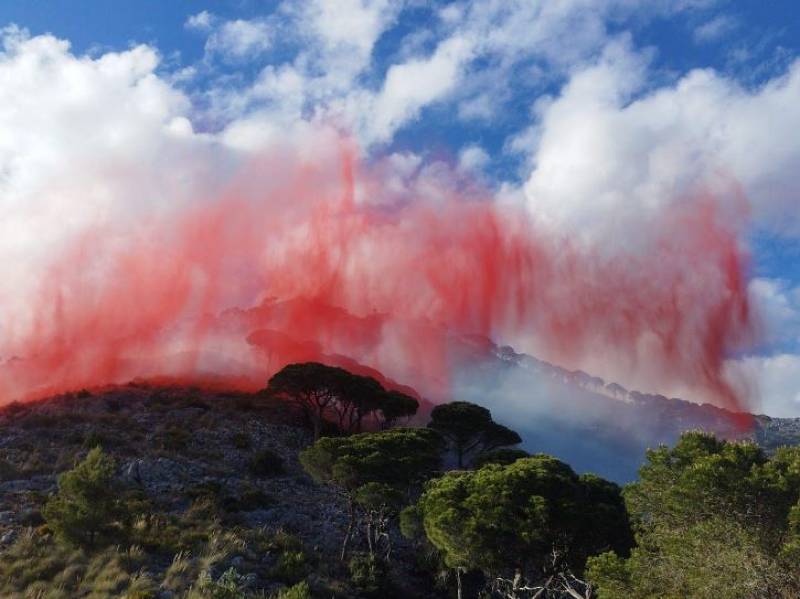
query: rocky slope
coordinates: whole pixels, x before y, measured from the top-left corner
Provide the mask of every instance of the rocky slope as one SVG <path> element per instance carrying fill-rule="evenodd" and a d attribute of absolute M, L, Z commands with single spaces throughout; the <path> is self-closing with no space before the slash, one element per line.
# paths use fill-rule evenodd
<path fill-rule="evenodd" d="M 346 574 L 336 571 L 338 550 L 346 523 L 344 508 L 337 494 L 307 478 L 298 461 L 298 452 L 311 440 L 290 407 L 255 395 L 202 391 L 198 389 L 131 384 L 104 390 L 65 395 L 29 404 L 12 404 L 0 409 L 0 557 L 19 538 L 42 526 L 41 508 L 45 497 L 56 489 L 57 474 L 72 467 L 92 447 L 100 445 L 115 458 L 125 489 L 147 501 L 153 520 L 164 520 L 154 528 L 152 545 L 139 565 L 161 586 L 157 597 L 179 597 L 190 581 L 168 587 L 178 560 L 195 560 L 195 576 L 206 567 L 214 579 L 233 566 L 243 576 L 244 586 L 268 593 L 292 583 L 297 573 L 285 573 L 284 553 L 302 554 L 301 563 L 290 568 L 301 571 L 319 589 L 338 587 L 337 596 L 348 596 Z M 209 549 L 211 528 L 221 536 L 234 535 L 226 549 Z M 404 540 L 398 536 L 395 552 L 414 564 Z M 423 590 L 430 585 L 415 582 L 413 574 L 407 579 Z M 6 566 L 0 562 L 0 580 Z M 417 590 L 411 596 L 426 596 Z M 203 526 L 192 524 L 202 518 Z"/>

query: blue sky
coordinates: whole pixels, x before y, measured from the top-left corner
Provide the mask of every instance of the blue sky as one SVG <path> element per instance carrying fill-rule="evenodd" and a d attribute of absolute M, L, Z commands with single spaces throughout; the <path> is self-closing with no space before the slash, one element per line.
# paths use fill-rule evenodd
<path fill-rule="evenodd" d="M 701 188 L 732 181 L 747 201 L 749 215 L 739 235 L 752 254 L 752 294 L 766 323 L 765 337 L 747 366 L 756 370 L 778 413 L 800 413 L 800 307 L 800 134 L 800 8 L 793 0 L 654 0 L 605 0 L 442 2 L 373 0 L 272 2 L 249 0 L 207 2 L 144 0 L 138 2 L 7 0 L 0 4 L 0 28 L 5 27 L 6 53 L 25 52 L 100 63 L 103 56 L 120 55 L 134 82 L 151 73 L 162 86 L 154 97 L 177 129 L 214 136 L 241 149 L 297 127 L 332 119 L 352 130 L 367 161 L 387 160 L 420 176 L 430 176 L 438 160 L 503 197 L 527 202 L 550 223 L 592 244 L 619 245 L 622 232 L 645 227 L 659 211 Z M 23 44 L 32 38 L 68 41 L 70 50 Z M 98 79 L 96 94 L 110 89 Z"/>
<path fill-rule="evenodd" d="M 637 47 L 652 53 L 651 86 L 667 82 L 695 68 L 712 68 L 736 79 L 746 86 L 757 86 L 783 71 L 798 52 L 800 41 L 800 11 L 793 0 L 744 0 L 740 1 L 680 2 L 693 8 L 640 15 L 635 10 L 606 20 L 607 35 L 631 33 Z M 102 0 L 76 0 L 67 7 L 55 0 L 9 0 L 0 5 L 0 24 L 17 24 L 35 35 L 49 33 L 70 42 L 74 53 L 95 55 L 108 51 L 120 51 L 141 43 L 151 45 L 162 54 L 162 70 L 171 71 L 203 62 L 207 38 L 204 33 L 187 27 L 188 18 L 206 11 L 219 20 L 251 20 L 272 16 L 280 20 L 281 2 L 263 0 L 175 1 L 144 0 L 140 2 L 109 3 Z M 526 85 L 516 80 L 505 93 L 504 106 L 508 108 L 488 126 L 484 123 L 455 118 L 446 106 L 432 106 L 397 132 L 392 142 L 399 148 L 409 147 L 418 151 L 433 143 L 455 151 L 468 143 L 479 142 L 492 156 L 491 170 L 501 177 L 517 176 L 518 161 L 502 151 L 506 140 L 530 122 L 530 108 L 536 97 L 557 92 L 566 74 L 558 71 Z M 430 25 L 440 9 L 457 2 L 417 2 L 407 3 L 403 11 L 375 42 L 371 68 L 364 76 L 379 80 L 409 36 Z M 298 48 L 290 43 L 286 48 L 275 48 L 257 58 L 223 66 L 229 73 L 252 77 L 267 63 L 279 64 L 295 56 Z M 211 77 L 220 75 L 218 66 L 186 84 L 187 89 L 202 90 Z M 432 50 L 436 37 L 431 37 L 428 50 Z M 525 63 L 518 67 L 524 73 Z"/>

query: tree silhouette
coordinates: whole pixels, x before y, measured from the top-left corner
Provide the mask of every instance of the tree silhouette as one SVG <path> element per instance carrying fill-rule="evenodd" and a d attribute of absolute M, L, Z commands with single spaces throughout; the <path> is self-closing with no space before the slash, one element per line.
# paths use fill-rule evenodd
<path fill-rule="evenodd" d="M 366 418 L 381 411 L 383 422 L 388 418 L 381 410 L 386 409 L 392 421 L 415 412 L 418 404 L 414 399 L 395 392 L 387 392 L 379 382 L 372 377 L 355 374 L 341 368 L 328 366 L 317 362 L 289 364 L 270 379 L 266 391 L 273 396 L 283 398 L 297 405 L 312 425 L 315 440 L 319 439 L 323 424 L 328 417 L 334 419 L 340 431 L 351 433 L 360 431 Z"/>
<path fill-rule="evenodd" d="M 395 424 L 399 420 L 405 418 L 409 418 L 415 414 L 419 407 L 419 402 L 414 398 L 401 392 L 392 390 L 385 393 L 379 403 L 378 411 L 380 428 L 384 429 L 389 428 Z"/>
<path fill-rule="evenodd" d="M 458 401 L 436 406 L 431 413 L 431 420 L 427 426 L 438 431 L 449 443 L 456 456 L 457 464 L 459 469 L 464 468 L 469 461 L 478 454 L 500 448 L 518 444 L 522 441 L 517 433 L 500 424 L 494 422 L 488 409 L 468 402 Z"/>
<path fill-rule="evenodd" d="M 281 397 L 296 404 L 300 408 L 312 425 L 314 440 L 318 439 L 327 413 L 342 395 L 346 380 L 351 375 L 346 370 L 336 367 L 332 367 L 316 362 L 289 364 L 272 377 L 268 383 L 267 392 L 277 397 Z"/>

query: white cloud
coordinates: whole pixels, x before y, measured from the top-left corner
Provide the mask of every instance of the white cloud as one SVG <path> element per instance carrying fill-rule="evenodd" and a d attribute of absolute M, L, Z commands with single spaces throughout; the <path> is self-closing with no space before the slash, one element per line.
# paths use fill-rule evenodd
<path fill-rule="evenodd" d="M 727 15 L 719 15 L 706 22 L 694 29 L 693 34 L 695 42 L 700 43 L 710 43 L 718 41 L 734 31 L 738 26 L 738 22 L 734 17 Z"/>
<path fill-rule="evenodd" d="M 206 43 L 206 53 L 212 55 L 217 54 L 228 60 L 239 60 L 256 57 L 269 49 L 271 45 L 272 29 L 266 20 L 246 20 L 238 19 L 225 22 L 213 29 Z"/>
<path fill-rule="evenodd" d="M 373 138 L 380 141 L 388 141 L 399 127 L 416 118 L 422 108 L 441 99 L 451 91 L 457 83 L 464 65 L 473 56 L 473 41 L 467 38 L 453 37 L 441 43 L 429 58 L 412 60 L 392 67 L 388 70 L 383 87 L 375 100 L 373 113 L 363 114 L 367 127 L 374 131 Z"/>
<path fill-rule="evenodd" d="M 201 12 L 190 16 L 185 23 L 185 28 L 200 31 L 209 31 L 211 28 L 215 18 L 212 14 L 205 10 Z"/>
<path fill-rule="evenodd" d="M 761 358 L 756 356 L 743 359 L 735 366 L 739 373 L 745 376 L 750 393 L 755 393 L 760 399 L 760 406 L 755 406 L 756 410 L 774 417 L 796 417 L 800 412 L 800 355 L 792 354 L 780 354 Z M 754 390 L 751 385 L 756 385 Z"/>
<path fill-rule="evenodd" d="M 481 120 L 488 121 L 494 116 L 496 108 L 489 93 L 483 93 L 468 99 L 460 103 L 458 107 L 458 112 L 459 118 L 466 121 L 475 120 Z"/>
<path fill-rule="evenodd" d="M 323 108 L 342 99 L 358 86 L 354 82 L 372 63 L 373 48 L 383 33 L 393 24 L 405 4 L 388 0 L 343 0 L 339 2 L 329 2 L 325 0 L 303 0 L 299 2 L 283 2 L 280 10 L 289 20 L 283 24 L 282 33 L 296 42 L 300 51 L 291 61 L 291 66 L 301 72 L 309 80 L 305 87 L 308 95 L 307 100 Z"/>
<path fill-rule="evenodd" d="M 762 278 L 755 278 L 750 282 L 749 289 L 751 300 L 763 322 L 764 342 L 774 346 L 788 345 L 795 346 L 800 350 L 800 287 L 785 280 Z"/>
<path fill-rule="evenodd" d="M 462 149 L 459 153 L 459 169 L 466 172 L 479 172 L 489 163 L 490 158 L 485 149 L 478 145 L 473 144 Z"/>
<path fill-rule="evenodd" d="M 731 209 L 740 213 L 738 185 L 749 201 L 758 224 L 781 234 L 800 234 L 800 211 L 796 210 L 800 189 L 796 175 L 800 167 L 800 143 L 795 133 L 800 127 L 800 60 L 787 73 L 752 91 L 710 70 L 696 70 L 684 75 L 674 85 L 647 90 L 647 61 L 624 44 L 611 44 L 596 65 L 576 71 L 557 99 L 542 112 L 540 143 L 533 153 L 535 167 L 525 186 L 531 208 L 542 220 L 588 239 L 628 239 L 638 233 L 646 235 L 641 226 L 658 216 L 665 207 L 677 201 L 689 201 L 696 192 L 727 190 Z"/>
<path fill-rule="evenodd" d="M 349 0 L 333 3 L 322 0 L 305 0 L 295 3 L 284 2 L 276 13 L 285 18 L 281 23 L 281 39 L 297 46 L 298 52 L 281 64 L 269 64 L 251 89 L 232 89 L 228 78 L 210 93 L 214 110 L 231 120 L 250 112 L 286 119 L 284 108 L 297 115 L 297 106 L 302 106 L 302 118 L 331 118 L 354 130 L 364 148 L 390 140 L 397 131 L 417 119 L 424 108 L 439 103 L 456 101 L 461 118 L 489 120 L 502 111 L 502 104 L 513 96 L 510 85 L 516 90 L 535 89 L 552 82 L 598 52 L 608 41 L 607 19 L 622 20 L 634 14 L 641 20 L 697 7 L 697 2 L 655 2 L 644 7 L 631 0 L 571 0 L 555 3 L 542 3 L 525 0 L 488 0 L 484 2 L 455 2 L 436 12 L 438 18 L 414 28 L 405 38 L 388 65 L 380 65 L 386 74 L 382 80 L 374 79 L 374 49 L 383 34 L 400 18 L 407 3 L 384 0 Z M 287 98 L 276 89 L 268 91 L 263 83 L 276 74 L 290 72 L 300 79 Z M 521 73 L 514 70 L 521 63 L 528 64 Z M 483 66 L 478 69 L 474 60 L 480 58 Z"/>
<path fill-rule="evenodd" d="M 104 227 L 115 219 L 124 219 L 144 211 L 160 212 L 196 197 L 199 192 L 215 187 L 209 166 L 211 143 L 205 136 L 194 134 L 189 118 L 190 106 L 188 98 L 154 74 L 160 57 L 151 47 L 138 46 L 124 52 L 105 54 L 96 58 L 72 56 L 67 43 L 50 36 L 28 37 L 23 31 L 6 31 L 2 41 L 6 50 L 0 54 L 0 184 L 0 272 L 7 290 L 15 289 L 11 297 L 0 291 L 5 315 L 36 281 L 36 265 L 58 253 L 61 243 L 90 227 Z M 224 169 L 224 160 L 215 168 Z"/>

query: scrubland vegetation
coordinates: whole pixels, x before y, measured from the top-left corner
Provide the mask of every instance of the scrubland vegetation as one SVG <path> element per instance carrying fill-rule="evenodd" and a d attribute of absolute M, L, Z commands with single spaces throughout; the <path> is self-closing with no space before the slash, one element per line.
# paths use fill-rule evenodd
<path fill-rule="evenodd" d="M 0 596 L 12 598 L 210 598 L 215 599 L 341 597 L 458 597 L 552 599 L 693 598 L 787 599 L 800 596 L 800 449 L 784 447 L 768 455 L 754 443 L 725 441 L 701 432 L 686 432 L 674 447 L 662 446 L 647 452 L 637 481 L 623 488 L 591 474 L 579 474 L 553 456 L 523 452 L 517 433 L 493 421 L 489 410 L 462 401 L 434 407 L 426 427 L 399 426 L 418 411 L 418 401 L 408 394 L 385 390 L 376 380 L 314 363 L 291 365 L 272 378 L 264 392 L 253 396 L 213 396 L 196 390 L 138 387 L 54 400 L 40 406 L 8 406 L 1 415 L 0 486 L 4 510 L 0 515 Z"/>

